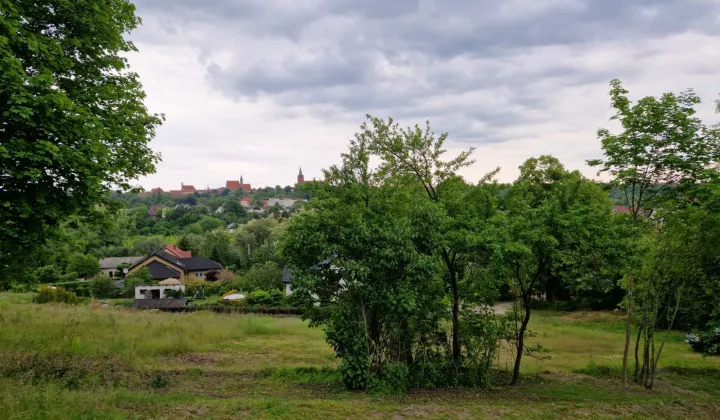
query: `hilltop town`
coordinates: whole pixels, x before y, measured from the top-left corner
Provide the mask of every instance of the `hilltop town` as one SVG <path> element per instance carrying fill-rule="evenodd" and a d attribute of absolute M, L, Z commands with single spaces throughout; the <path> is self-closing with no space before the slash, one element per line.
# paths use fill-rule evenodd
<path fill-rule="evenodd" d="M 250 183 L 245 183 L 242 174 L 239 180 L 227 180 L 224 187 L 215 188 L 211 188 L 208 186 L 204 189 L 198 189 L 193 185 L 181 183 L 180 190 L 171 190 L 165 191 L 159 187 L 152 188 L 150 191 L 146 191 L 139 194 L 140 197 L 146 197 L 155 194 L 166 194 L 173 197 L 177 197 L 202 192 L 208 193 L 213 191 L 221 193 L 226 190 L 230 192 L 242 191 L 248 193 L 252 193 L 257 191 L 257 189 L 253 189 Z M 315 182 L 315 180 L 309 181 L 306 182 L 301 167 L 296 179 L 295 186 L 303 185 L 307 182 Z"/>

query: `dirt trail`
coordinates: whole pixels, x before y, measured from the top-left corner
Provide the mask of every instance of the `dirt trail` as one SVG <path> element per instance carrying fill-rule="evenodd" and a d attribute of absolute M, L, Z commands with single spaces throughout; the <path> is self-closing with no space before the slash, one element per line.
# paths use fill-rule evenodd
<path fill-rule="evenodd" d="M 501 315 L 502 315 L 511 310 L 512 308 L 513 303 L 511 302 L 501 302 L 496 304 L 493 308 L 496 314 Z"/>

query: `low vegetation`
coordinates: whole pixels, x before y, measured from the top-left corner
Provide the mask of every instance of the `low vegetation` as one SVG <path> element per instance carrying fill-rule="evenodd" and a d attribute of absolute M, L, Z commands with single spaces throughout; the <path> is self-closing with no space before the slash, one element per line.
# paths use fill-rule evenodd
<path fill-rule="evenodd" d="M 636 385 L 623 390 L 619 382 L 624 331 L 622 314 L 610 312 L 561 312 L 535 311 L 529 327 L 536 333 L 529 341 L 547 348 L 549 358 L 524 360 L 519 387 L 507 388 L 514 357 L 503 348 L 492 362 L 497 392 L 472 389 L 442 389 L 415 391 L 396 396 L 391 388 L 358 393 L 344 390 L 338 370 L 338 361 L 319 329 L 309 327 L 299 318 L 244 315 L 221 315 L 209 312 L 182 314 L 130 310 L 96 305 L 31 305 L 31 295 L 4 293 L 0 297 L 0 408 L 4 417 L 56 419 L 81 418 L 305 418 L 315 416 L 327 418 L 365 417 L 386 418 L 466 418 L 489 417 L 545 418 L 622 416 L 642 418 L 655 417 L 717 418 L 720 413 L 720 358 L 704 357 L 683 342 L 683 333 L 673 332 L 661 360 L 655 390 L 650 391 Z M 518 404 L 519 398 L 533 404 Z"/>

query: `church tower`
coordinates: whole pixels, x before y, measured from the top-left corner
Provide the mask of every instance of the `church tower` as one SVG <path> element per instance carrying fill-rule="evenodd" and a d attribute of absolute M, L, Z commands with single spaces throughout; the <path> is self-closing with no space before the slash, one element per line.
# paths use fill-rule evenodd
<path fill-rule="evenodd" d="M 301 185 L 304 184 L 304 175 L 303 175 L 301 167 L 300 168 L 299 173 L 297 177 L 297 185 Z"/>

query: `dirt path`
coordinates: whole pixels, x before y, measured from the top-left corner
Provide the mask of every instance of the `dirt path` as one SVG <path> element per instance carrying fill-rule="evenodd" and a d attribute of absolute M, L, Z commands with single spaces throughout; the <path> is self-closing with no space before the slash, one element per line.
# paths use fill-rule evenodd
<path fill-rule="evenodd" d="M 501 315 L 505 314 L 507 312 L 512 309 L 513 302 L 501 302 L 496 304 L 493 308 L 496 314 Z"/>

